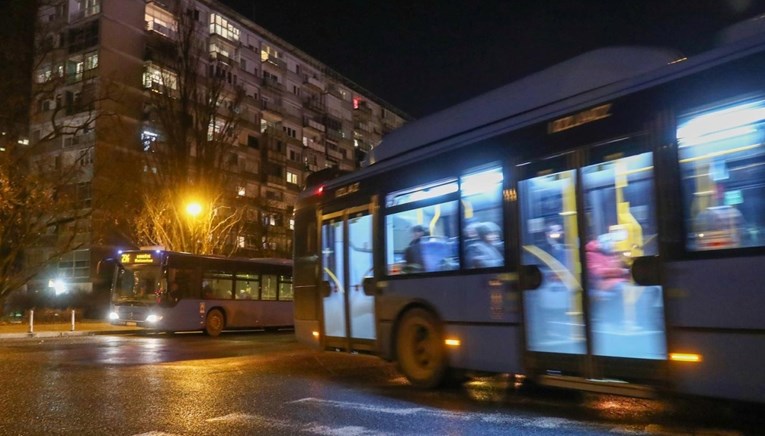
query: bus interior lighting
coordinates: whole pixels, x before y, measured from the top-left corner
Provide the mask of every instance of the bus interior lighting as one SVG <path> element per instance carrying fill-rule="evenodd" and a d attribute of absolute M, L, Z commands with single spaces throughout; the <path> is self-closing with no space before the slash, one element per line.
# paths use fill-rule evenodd
<path fill-rule="evenodd" d="M 711 141 L 717 141 L 755 132 L 752 124 L 765 120 L 765 109 L 760 102 L 753 104 L 746 104 L 704 114 L 693 118 L 682 125 L 677 130 L 677 139 L 681 142 L 681 146 L 689 146 Z"/>
<path fill-rule="evenodd" d="M 319 332 L 317 331 L 313 331 L 312 334 L 314 338 L 318 339 L 319 337 Z"/>
<path fill-rule="evenodd" d="M 452 347 L 458 347 L 461 345 L 461 341 L 458 339 L 452 338 L 448 338 L 446 339 L 445 340 L 445 345 Z"/>

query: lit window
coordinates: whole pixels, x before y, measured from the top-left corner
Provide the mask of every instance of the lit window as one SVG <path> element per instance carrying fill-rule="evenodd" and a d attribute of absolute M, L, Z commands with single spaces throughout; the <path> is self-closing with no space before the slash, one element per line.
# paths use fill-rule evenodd
<path fill-rule="evenodd" d="M 677 130 L 678 150 L 682 180 L 687 236 L 686 246 L 690 250 L 714 250 L 765 245 L 765 224 L 762 220 L 762 205 L 765 198 L 765 169 L 762 164 L 765 157 L 765 139 L 762 134 L 765 123 L 765 101 L 754 101 L 686 116 L 680 119 Z"/>
<path fill-rule="evenodd" d="M 298 184 L 298 175 L 295 173 L 288 171 L 287 170 L 286 177 L 287 183 L 296 184 Z"/>
<path fill-rule="evenodd" d="M 210 33 L 219 35 L 227 39 L 234 41 L 239 41 L 240 30 L 233 26 L 227 19 L 220 15 L 214 13 L 210 15 Z"/>
<path fill-rule="evenodd" d="M 460 180 L 460 200 L 463 210 L 463 221 L 462 244 L 466 268 L 482 268 L 503 266 L 504 262 L 504 242 L 502 228 L 502 197 L 503 175 L 501 167 L 492 167 L 462 176 Z"/>
<path fill-rule="evenodd" d="M 143 81 L 144 87 L 160 92 L 161 92 L 165 89 L 177 90 L 177 75 L 173 72 L 150 63 L 147 64 L 144 72 Z"/>
<path fill-rule="evenodd" d="M 170 38 L 174 38 L 177 30 L 177 23 L 175 17 L 170 12 L 163 9 L 154 2 L 147 2 L 145 10 L 145 17 L 146 29 L 160 34 Z"/>

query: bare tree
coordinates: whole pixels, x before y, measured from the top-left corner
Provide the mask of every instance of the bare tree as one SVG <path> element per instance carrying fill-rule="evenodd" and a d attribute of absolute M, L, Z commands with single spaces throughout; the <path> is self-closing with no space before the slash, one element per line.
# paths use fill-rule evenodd
<path fill-rule="evenodd" d="M 106 115 L 99 108 L 101 102 L 108 99 L 96 81 L 87 77 L 89 69 L 97 68 L 97 56 L 82 60 L 81 68 L 70 71 L 66 68 L 66 52 L 63 48 L 59 33 L 54 31 L 55 20 L 38 20 L 40 15 L 53 10 L 54 0 L 35 1 L 13 1 L 0 26 L 0 60 L 7 70 L 2 86 L 0 98 L 4 103 L 1 118 L 3 135 L 0 156 L 0 301 L 23 286 L 62 256 L 87 244 L 91 211 L 89 202 L 96 120 Z M 75 83 L 79 83 L 78 92 L 66 92 L 64 88 Z M 35 28 L 28 23 L 38 23 Z"/>
<path fill-rule="evenodd" d="M 25 257 L 25 250 L 30 246 L 37 245 L 50 238 L 51 231 L 66 221 L 57 213 L 56 206 L 65 202 L 65 192 L 61 188 L 59 177 L 33 170 L 34 164 L 30 157 L 34 155 L 26 134 L 29 117 L 31 86 L 31 72 L 34 59 L 34 28 L 27 24 L 35 21 L 37 9 L 36 2 L 13 1 L 0 17 L 0 60 L 7 73 L 0 85 L 0 118 L 2 137 L 0 144 L 0 302 L 12 291 L 21 287 L 47 264 L 47 258 L 30 259 Z M 58 247 L 67 245 L 65 240 Z"/>
<path fill-rule="evenodd" d="M 187 2 L 180 0 L 175 2 L 172 11 L 177 21 L 155 33 L 148 43 L 149 57 L 153 60 L 144 76 L 144 85 L 147 89 L 146 113 L 148 120 L 144 131 L 142 160 L 147 183 L 143 190 L 141 211 L 132 224 L 138 245 L 160 245 L 170 249 L 199 253 L 231 254 L 236 248 L 246 210 L 237 195 L 237 156 L 234 149 L 239 133 L 244 92 L 230 72 L 231 62 L 221 51 L 212 51 L 206 43 L 207 27 L 200 23 Z M 186 207 L 193 201 L 200 207 L 200 213 L 194 216 L 186 212 Z"/>

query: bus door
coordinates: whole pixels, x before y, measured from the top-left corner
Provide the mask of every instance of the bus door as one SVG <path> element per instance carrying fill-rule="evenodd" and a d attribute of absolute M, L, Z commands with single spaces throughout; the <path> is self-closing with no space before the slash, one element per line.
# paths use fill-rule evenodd
<path fill-rule="evenodd" d="M 597 146 L 564 156 L 520 167 L 522 175 L 518 191 L 521 239 L 521 263 L 537 265 L 542 271 L 543 279 L 540 288 L 524 291 L 524 311 L 526 323 L 526 347 L 534 372 L 554 376 L 571 375 L 590 379 L 650 382 L 661 379 L 666 350 L 662 288 L 658 286 L 639 286 L 633 281 L 630 268 L 636 258 L 658 255 L 653 155 L 650 151 L 640 153 L 629 138 L 624 141 Z"/>
<path fill-rule="evenodd" d="M 353 351 L 369 351 L 373 349 L 376 336 L 374 324 L 374 297 L 364 294 L 363 279 L 373 275 L 372 230 L 372 216 L 369 212 L 369 206 L 347 210 L 327 215 L 322 218 L 322 274 L 325 285 L 325 292 L 323 300 L 323 334 L 325 347 Z"/>

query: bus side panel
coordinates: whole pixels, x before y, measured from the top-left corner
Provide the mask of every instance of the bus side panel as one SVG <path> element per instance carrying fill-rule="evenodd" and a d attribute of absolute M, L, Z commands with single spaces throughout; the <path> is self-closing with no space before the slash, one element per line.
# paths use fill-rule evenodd
<path fill-rule="evenodd" d="M 669 323 L 674 326 L 737 329 L 762 329 L 765 334 L 765 317 L 762 312 L 765 305 L 765 292 L 763 292 L 763 274 L 765 270 L 765 258 L 761 257 L 735 257 L 676 262 L 669 263 L 665 269 L 668 318 Z"/>
<path fill-rule="evenodd" d="M 668 263 L 665 269 L 667 296 L 667 313 L 669 353 L 692 353 L 701 355 L 701 362 L 671 362 L 672 372 L 670 382 L 675 385 L 678 392 L 705 396 L 760 401 L 765 401 L 765 317 L 761 314 L 765 303 L 765 295 L 762 291 L 762 272 L 765 268 L 762 258 L 725 258 Z"/>
<path fill-rule="evenodd" d="M 161 322 L 157 327 L 158 330 L 171 331 L 190 331 L 202 329 L 205 314 L 200 312 L 199 308 L 201 300 L 191 299 L 181 299 L 175 306 L 166 308 L 157 308 L 158 312 L 162 314 L 162 318 Z"/>
<path fill-rule="evenodd" d="M 523 366 L 522 339 L 523 331 L 520 325 L 469 325 L 451 324 L 446 326 L 446 337 L 460 338 L 461 346 L 454 348 L 449 348 L 450 358 L 451 367 L 482 371 L 519 374 L 524 372 Z"/>
<path fill-rule="evenodd" d="M 396 321 L 401 315 L 403 310 L 410 305 L 428 301 L 426 307 L 432 310 L 444 323 L 445 339 L 459 339 L 460 346 L 449 348 L 450 364 L 454 367 L 481 371 L 520 372 L 520 363 L 522 358 L 520 302 L 517 291 L 513 290 L 515 283 L 502 281 L 500 273 L 450 276 L 423 277 L 389 280 L 377 298 L 379 345 L 381 357 L 387 360 L 394 359 Z"/>
<path fill-rule="evenodd" d="M 748 401 L 765 402 L 765 371 L 763 367 L 764 360 L 762 355 L 765 348 L 765 338 L 764 334 L 737 334 L 688 331 L 671 331 L 674 348 L 681 350 L 688 350 L 702 353 L 702 361 L 697 363 L 691 362 L 671 362 L 670 369 L 671 384 L 678 393 Z"/>
<path fill-rule="evenodd" d="M 219 306 L 224 309 L 226 316 L 226 328 L 284 327 L 293 325 L 293 303 L 290 301 L 255 301 L 238 300 L 236 301 L 214 300 L 210 302 L 211 306 Z"/>

